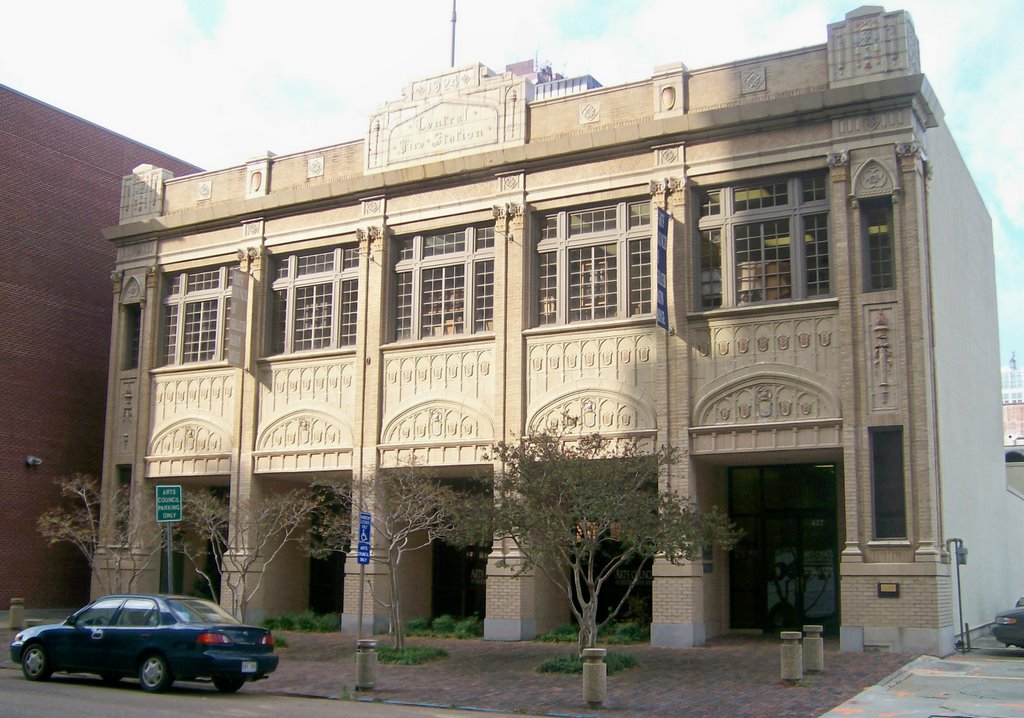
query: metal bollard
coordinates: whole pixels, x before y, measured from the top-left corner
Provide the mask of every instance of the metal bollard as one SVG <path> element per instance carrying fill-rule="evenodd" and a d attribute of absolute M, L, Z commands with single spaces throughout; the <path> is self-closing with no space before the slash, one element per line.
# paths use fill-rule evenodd
<path fill-rule="evenodd" d="M 12 598 L 11 601 L 9 615 L 9 628 L 13 630 L 19 630 L 25 627 L 24 606 L 24 598 Z"/>
<path fill-rule="evenodd" d="M 361 639 L 357 641 L 356 658 L 356 673 L 355 690 L 372 690 L 375 686 L 377 659 L 376 646 L 377 642 L 375 639 Z"/>
<path fill-rule="evenodd" d="M 784 631 L 779 634 L 782 641 L 780 649 L 781 667 L 781 679 L 788 684 L 794 684 L 803 678 L 802 654 L 802 648 L 800 643 L 801 635 L 800 631 Z"/>
<path fill-rule="evenodd" d="M 802 644 L 803 648 L 802 655 L 803 663 L 803 667 L 806 672 L 819 672 L 823 671 L 823 640 L 822 635 L 823 629 L 823 625 L 803 625 L 804 636 Z"/>
<path fill-rule="evenodd" d="M 588 648 L 583 650 L 583 696 L 588 708 L 601 708 L 607 695 L 607 667 L 604 661 L 607 651 L 601 648 Z"/>

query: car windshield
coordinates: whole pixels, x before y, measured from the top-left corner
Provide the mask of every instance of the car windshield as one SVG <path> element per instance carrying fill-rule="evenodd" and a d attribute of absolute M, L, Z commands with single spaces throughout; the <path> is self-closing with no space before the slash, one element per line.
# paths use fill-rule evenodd
<path fill-rule="evenodd" d="M 234 617 L 212 602 L 202 599 L 186 599 L 168 599 L 167 604 L 178 621 L 185 623 L 239 623 Z"/>

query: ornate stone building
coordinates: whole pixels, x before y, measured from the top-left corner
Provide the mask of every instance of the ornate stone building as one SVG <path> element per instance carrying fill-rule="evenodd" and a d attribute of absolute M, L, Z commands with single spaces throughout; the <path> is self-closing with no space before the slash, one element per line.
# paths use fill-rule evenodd
<path fill-rule="evenodd" d="M 1018 590 L 1004 573 L 1005 526 L 1020 525 L 1020 504 L 1008 501 L 998 442 L 997 379 L 975 368 L 997 365 L 991 223 L 922 71 L 910 16 L 865 6 L 828 27 L 824 44 L 699 70 L 662 65 L 648 78 L 614 88 L 563 80 L 557 89 L 472 64 L 415 81 L 368 119 L 363 139 L 295 155 L 258 157 L 239 167 L 179 178 L 146 166 L 125 178 L 120 225 L 106 232 L 118 249 L 104 478 L 132 480 L 139 516 L 150 517 L 154 483 L 226 486 L 233 500 L 328 478 L 360 478 L 416 458 L 455 482 L 495 468 L 488 457 L 493 443 L 538 429 L 566 411 L 579 417 L 581 430 L 677 446 L 685 457 L 665 479 L 704 506 L 724 506 L 746 536 L 733 552 L 712 551 L 687 566 L 655 562 L 646 592 L 657 646 L 693 646 L 727 630 L 823 623 L 850 650 L 950 651 L 958 623 L 946 539 L 960 536 L 972 549 L 963 618 L 980 626 Z M 412 559 L 407 575 L 410 615 L 480 612 L 489 639 L 522 640 L 568 620 L 566 601 L 538 577 L 515 578 L 497 563 L 512 547 L 500 544 L 465 553 L 440 545 Z M 296 552 L 274 562 L 251 617 L 315 605 L 341 581 Z M 334 609 L 355 627 L 359 577 L 350 558 Z M 366 593 L 365 620 L 379 629 L 387 619 Z M 375 591 L 386 585 L 370 565 Z"/>

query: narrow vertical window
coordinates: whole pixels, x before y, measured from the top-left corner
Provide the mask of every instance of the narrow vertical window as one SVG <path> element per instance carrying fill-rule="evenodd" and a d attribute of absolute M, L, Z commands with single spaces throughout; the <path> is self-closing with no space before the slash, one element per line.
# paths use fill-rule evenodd
<path fill-rule="evenodd" d="M 475 262 L 474 291 L 474 332 L 493 331 L 494 289 L 494 260 L 489 260 Z"/>
<path fill-rule="evenodd" d="M 874 538 L 879 539 L 901 539 L 907 537 L 903 441 L 903 427 L 874 427 L 869 429 L 871 465 L 871 479 L 874 525 Z"/>
<path fill-rule="evenodd" d="M 412 331 L 412 308 L 413 291 L 412 272 L 401 272 L 396 275 L 395 296 L 395 330 L 396 340 L 410 339 Z"/>
<path fill-rule="evenodd" d="M 829 295 L 831 293 L 830 284 L 829 248 L 828 233 L 828 214 L 818 214 L 804 217 L 804 248 L 806 293 L 808 297 Z"/>
<path fill-rule="evenodd" d="M 286 336 L 288 312 L 288 294 L 287 290 L 282 289 L 273 291 L 271 314 L 272 333 L 271 344 L 271 353 L 281 353 L 285 351 L 286 343 Z"/>
<path fill-rule="evenodd" d="M 894 239 L 892 223 L 893 215 L 891 197 L 883 200 L 867 201 L 862 204 L 862 213 L 865 235 L 866 291 L 874 291 L 894 289 L 896 285 L 895 270 Z"/>
<path fill-rule="evenodd" d="M 352 346 L 356 345 L 358 302 L 358 283 L 355 279 L 342 281 L 341 287 L 340 346 Z"/>
<path fill-rule="evenodd" d="M 556 252 L 543 252 L 538 255 L 538 323 L 542 325 L 553 324 L 557 319 L 557 269 Z"/>
<path fill-rule="evenodd" d="M 721 230 L 717 229 L 701 230 L 700 237 L 700 299 L 702 308 L 711 308 L 720 307 L 722 303 L 722 269 Z"/>
<path fill-rule="evenodd" d="M 651 313 L 652 296 L 650 239 L 639 239 L 629 242 L 629 287 L 630 297 L 629 312 L 630 316 Z"/>
<path fill-rule="evenodd" d="M 128 370 L 137 369 L 139 365 L 141 330 L 141 303 L 132 303 L 123 306 L 125 331 L 124 342 L 124 356 L 123 369 Z"/>

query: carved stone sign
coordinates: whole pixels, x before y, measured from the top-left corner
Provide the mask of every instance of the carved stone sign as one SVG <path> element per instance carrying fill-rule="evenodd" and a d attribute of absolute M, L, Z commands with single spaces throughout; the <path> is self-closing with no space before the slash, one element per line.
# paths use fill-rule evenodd
<path fill-rule="evenodd" d="M 371 173 L 468 154 L 503 146 L 521 145 L 525 139 L 526 105 L 532 97 L 532 87 L 523 78 L 507 73 L 496 75 L 483 65 L 477 64 L 451 70 L 436 76 L 412 82 L 403 93 L 405 99 L 387 103 L 370 118 L 365 144 L 365 172 Z"/>

